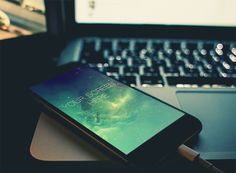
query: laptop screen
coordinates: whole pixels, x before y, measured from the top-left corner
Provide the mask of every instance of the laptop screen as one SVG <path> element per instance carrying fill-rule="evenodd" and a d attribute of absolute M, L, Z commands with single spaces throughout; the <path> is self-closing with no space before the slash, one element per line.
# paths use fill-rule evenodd
<path fill-rule="evenodd" d="M 75 21 L 78 23 L 84 23 L 91 24 L 89 23 L 104 24 L 154 24 L 161 25 L 181 25 L 204 26 L 236 26 L 236 15 L 235 10 L 236 4 L 236 0 L 168 0 L 75 0 Z"/>

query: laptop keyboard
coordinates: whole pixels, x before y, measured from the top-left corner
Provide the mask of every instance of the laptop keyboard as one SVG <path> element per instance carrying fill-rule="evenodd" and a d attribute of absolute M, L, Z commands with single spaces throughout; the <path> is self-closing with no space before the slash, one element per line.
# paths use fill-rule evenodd
<path fill-rule="evenodd" d="M 161 87 L 165 86 L 186 87 L 236 87 L 236 42 L 197 41 L 185 40 L 167 40 L 145 39 L 108 39 L 88 38 L 81 41 L 80 62 L 83 64 L 89 64 L 90 67 L 94 68 L 107 75 L 119 80 L 132 86 L 152 86 Z"/>

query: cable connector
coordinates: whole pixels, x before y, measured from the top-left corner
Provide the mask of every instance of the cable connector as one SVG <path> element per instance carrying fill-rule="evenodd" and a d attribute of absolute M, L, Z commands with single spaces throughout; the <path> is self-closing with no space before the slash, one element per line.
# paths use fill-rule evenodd
<path fill-rule="evenodd" d="M 178 151 L 179 155 L 180 155 L 190 161 L 193 162 L 197 163 L 198 165 L 207 170 L 210 172 L 215 173 L 224 173 L 223 171 L 217 168 L 211 163 L 201 158 L 199 153 L 196 151 L 190 148 L 183 144 L 178 147 Z"/>

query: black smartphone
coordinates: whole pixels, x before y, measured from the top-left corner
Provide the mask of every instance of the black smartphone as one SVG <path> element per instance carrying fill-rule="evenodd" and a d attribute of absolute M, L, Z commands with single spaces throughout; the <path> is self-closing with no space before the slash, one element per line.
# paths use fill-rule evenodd
<path fill-rule="evenodd" d="M 79 66 L 58 74 L 44 81 L 30 87 L 30 90 L 36 100 L 40 102 L 46 109 L 51 111 L 59 119 L 68 124 L 67 127 L 72 127 L 80 132 L 90 141 L 91 141 L 115 158 L 127 163 L 134 165 L 148 165 L 156 163 L 164 158 L 171 152 L 177 149 L 178 146 L 200 132 L 201 128 L 201 124 L 199 120 L 192 116 L 162 101 L 132 87 L 128 86 L 97 71 L 83 66 Z"/>

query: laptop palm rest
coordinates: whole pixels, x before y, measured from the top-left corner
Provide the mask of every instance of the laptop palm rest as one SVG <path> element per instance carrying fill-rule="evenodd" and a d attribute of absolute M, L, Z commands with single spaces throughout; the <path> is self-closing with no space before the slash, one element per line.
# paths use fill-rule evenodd
<path fill-rule="evenodd" d="M 195 145 L 195 149 L 200 152 L 203 157 L 209 159 L 236 159 L 236 136 L 234 135 L 236 123 L 236 92 L 221 92 L 193 91 L 177 91 L 177 97 L 182 108 L 184 110 L 189 113 L 194 115 L 202 121 L 203 127 L 198 140 L 197 145 Z"/>

